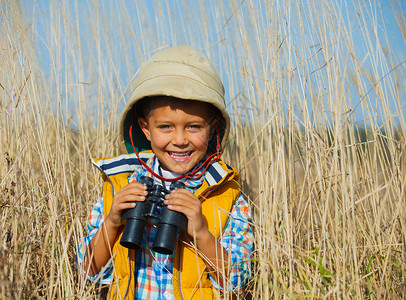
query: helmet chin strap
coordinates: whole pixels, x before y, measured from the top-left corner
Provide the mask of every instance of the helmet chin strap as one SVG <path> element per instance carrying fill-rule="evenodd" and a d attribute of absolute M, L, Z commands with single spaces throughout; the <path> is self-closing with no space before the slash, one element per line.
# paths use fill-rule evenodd
<path fill-rule="evenodd" d="M 166 178 L 154 172 L 145 162 L 141 160 L 135 148 L 133 141 L 132 131 L 133 121 L 130 126 L 129 133 L 131 144 L 136 155 L 141 164 L 155 177 L 161 180 L 170 182 L 180 180 L 184 178 L 189 179 L 198 179 L 202 177 L 213 161 L 215 161 L 222 156 L 220 144 L 220 138 L 219 129 L 216 125 L 216 152 L 208 157 L 203 163 L 200 167 L 193 171 L 179 176 L 175 178 Z M 202 170 L 199 174 L 197 173 Z"/>

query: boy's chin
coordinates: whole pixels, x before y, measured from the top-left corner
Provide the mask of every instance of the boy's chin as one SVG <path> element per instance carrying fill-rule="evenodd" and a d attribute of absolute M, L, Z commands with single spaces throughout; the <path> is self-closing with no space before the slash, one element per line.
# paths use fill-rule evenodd
<path fill-rule="evenodd" d="M 189 172 L 193 169 L 193 165 L 192 167 L 176 165 L 174 166 L 168 166 L 164 164 L 161 163 L 161 167 L 165 170 L 179 175 L 183 175 L 188 173 Z"/>
<path fill-rule="evenodd" d="M 176 161 L 178 160 L 171 158 L 166 152 L 166 156 L 161 160 L 160 158 L 160 163 L 162 168 L 167 171 L 182 175 L 186 174 L 193 170 L 196 165 L 199 161 L 200 160 L 195 158 L 197 158 L 194 154 L 194 153 L 185 161 Z"/>

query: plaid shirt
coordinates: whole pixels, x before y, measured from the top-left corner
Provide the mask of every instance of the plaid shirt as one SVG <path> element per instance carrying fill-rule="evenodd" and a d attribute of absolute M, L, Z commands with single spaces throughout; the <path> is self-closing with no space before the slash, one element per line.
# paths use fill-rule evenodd
<path fill-rule="evenodd" d="M 174 254 L 170 255 L 165 255 L 152 251 L 152 243 L 155 237 L 157 221 L 153 219 L 146 226 L 141 249 L 136 252 L 136 276 L 136 283 L 135 294 L 137 299 L 174 299 L 172 281 L 174 258 Z M 249 280 L 251 273 L 250 258 L 253 248 L 253 233 L 250 225 L 252 221 L 248 205 L 244 198 L 240 195 L 236 201 L 232 209 L 220 241 L 222 245 L 228 252 L 231 259 L 231 263 L 232 267 L 230 277 L 228 280 L 228 289 L 233 290 L 237 290 Z M 93 208 L 89 217 L 88 231 L 89 235 L 80 240 L 78 252 L 78 263 L 80 267 L 88 245 L 100 227 L 104 220 L 103 199 L 100 199 Z M 112 262 L 107 267 L 94 277 L 87 276 L 88 279 L 93 281 L 97 280 L 103 284 L 107 284 L 111 283 L 114 275 Z M 184 180 L 186 188 L 193 192 L 199 188 L 203 182 L 204 176 L 200 179 L 196 180 Z M 145 176 L 152 177 L 144 167 L 135 171 L 129 178 L 129 182 L 138 181 L 141 176 Z M 147 163 L 150 167 L 154 168 L 156 160 L 153 156 Z M 222 289 L 210 275 L 210 279 L 215 287 Z"/>

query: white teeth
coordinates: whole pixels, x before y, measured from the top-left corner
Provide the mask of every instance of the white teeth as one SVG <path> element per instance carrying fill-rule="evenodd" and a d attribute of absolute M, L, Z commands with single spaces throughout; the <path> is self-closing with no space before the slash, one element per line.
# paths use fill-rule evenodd
<path fill-rule="evenodd" d="M 181 158 L 189 156 L 190 152 L 185 152 L 181 153 L 177 152 L 170 152 L 170 155 L 173 157 L 177 157 Z"/>

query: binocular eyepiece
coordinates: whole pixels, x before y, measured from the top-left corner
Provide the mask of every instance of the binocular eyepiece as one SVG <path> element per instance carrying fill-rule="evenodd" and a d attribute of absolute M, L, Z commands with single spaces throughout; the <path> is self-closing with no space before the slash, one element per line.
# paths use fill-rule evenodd
<path fill-rule="evenodd" d="M 172 254 L 175 247 L 178 234 L 185 233 L 187 226 L 187 218 L 184 214 L 169 209 L 163 203 L 165 195 L 174 190 L 185 188 L 184 183 L 177 181 L 172 182 L 170 186 L 170 191 L 166 190 L 163 186 L 158 185 L 154 185 L 154 179 L 144 176 L 140 178 L 139 182 L 147 186 L 148 194 L 144 202 L 138 202 L 134 208 L 126 210 L 122 216 L 122 221 L 126 220 L 126 224 L 120 242 L 121 245 L 127 248 L 137 250 L 141 247 L 144 230 L 149 217 L 158 219 L 157 232 L 152 247 L 153 251 L 163 254 Z M 159 216 L 159 208 L 161 208 Z"/>

